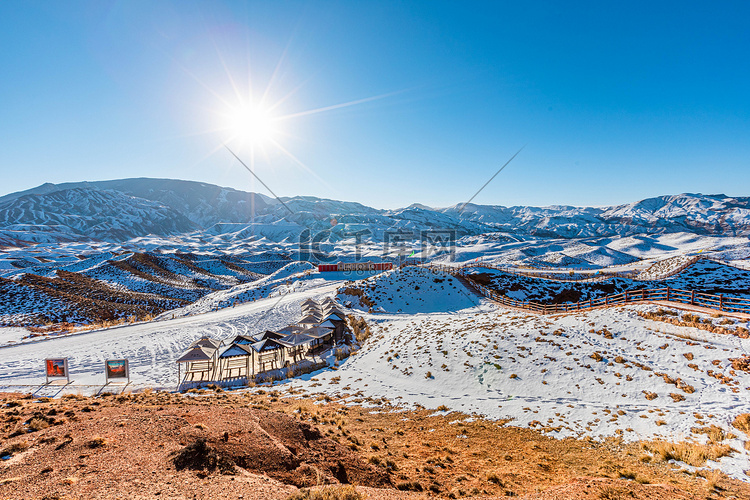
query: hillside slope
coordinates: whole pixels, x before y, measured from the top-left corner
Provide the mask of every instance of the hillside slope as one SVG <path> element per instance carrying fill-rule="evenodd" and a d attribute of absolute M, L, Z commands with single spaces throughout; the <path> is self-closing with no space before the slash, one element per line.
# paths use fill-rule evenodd
<path fill-rule="evenodd" d="M 65 323 L 81 324 L 142 319 L 194 302 L 205 295 L 259 279 L 263 276 L 242 266 L 253 267 L 253 263 L 236 258 L 209 258 L 184 254 L 160 255 L 148 253 L 128 253 L 119 255 L 107 252 L 87 257 L 60 267 L 27 268 L 25 273 L 15 275 L 12 279 L 0 278 L 0 326 L 37 326 L 53 330 L 66 327 Z"/>

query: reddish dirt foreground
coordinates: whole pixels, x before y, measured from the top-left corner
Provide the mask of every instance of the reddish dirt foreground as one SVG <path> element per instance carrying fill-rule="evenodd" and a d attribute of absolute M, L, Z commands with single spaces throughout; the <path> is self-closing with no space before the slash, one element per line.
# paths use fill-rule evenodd
<path fill-rule="evenodd" d="M 372 407 L 346 406 L 323 399 L 280 397 L 257 390 L 257 394 L 208 394 L 194 397 L 165 393 L 96 397 L 71 396 L 56 400 L 38 399 L 0 393 L 0 499 L 201 499 L 286 500 L 302 486 L 352 484 L 369 500 L 405 500 L 435 498 L 499 499 L 507 495 L 528 500 L 627 499 L 650 500 L 709 498 L 750 498 L 747 485 L 718 476 L 709 481 L 657 464 L 644 463 L 629 451 L 583 441 L 550 439 L 533 430 L 499 426 L 487 421 L 460 422 L 459 415 L 441 416 L 425 411 L 373 411 Z M 460 445 L 451 444 L 450 436 L 463 435 Z"/>
<path fill-rule="evenodd" d="M 106 405 L 97 400 L 85 402 L 57 401 L 42 403 L 27 401 L 26 405 L 12 407 L 6 422 L 13 419 L 13 409 L 19 412 L 18 421 L 10 422 L 13 438 L 0 441 L 0 449 L 17 449 L 10 459 L 0 461 L 0 498 L 207 498 L 284 499 L 299 486 L 331 483 L 348 483 L 376 487 L 392 487 L 390 478 L 347 448 L 324 436 L 315 428 L 282 413 L 246 408 L 230 408 L 199 405 L 170 406 Z M 40 428 L 28 433 L 30 427 Z"/>
<path fill-rule="evenodd" d="M 521 500 L 666 500 L 682 500 L 695 499 L 696 497 L 673 485 L 657 484 L 639 484 L 633 481 L 628 481 L 597 478 L 578 478 L 567 484 L 551 488 L 543 492 L 526 496 Z"/>

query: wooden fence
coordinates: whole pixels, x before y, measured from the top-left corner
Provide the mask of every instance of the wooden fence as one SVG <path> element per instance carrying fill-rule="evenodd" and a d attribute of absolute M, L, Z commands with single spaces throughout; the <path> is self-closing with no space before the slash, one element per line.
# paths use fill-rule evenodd
<path fill-rule="evenodd" d="M 560 269 L 556 271 L 552 268 L 538 268 L 540 271 L 526 271 L 522 268 L 512 268 L 508 266 L 501 266 L 480 262 L 467 262 L 457 266 L 457 270 L 472 267 L 482 267 L 501 271 L 505 273 L 522 277 L 536 278 L 564 282 L 594 282 L 618 277 L 641 281 L 656 281 L 677 275 L 700 260 L 709 260 L 727 266 L 750 272 L 750 266 L 745 267 L 735 262 L 731 263 L 708 255 L 698 255 L 686 260 L 678 266 L 663 273 L 656 278 L 646 279 L 635 278 L 641 271 L 610 271 L 606 268 L 602 268 L 598 274 L 586 273 L 569 269 L 568 270 Z M 643 272 L 649 271 L 661 263 L 656 263 Z"/>
<path fill-rule="evenodd" d="M 427 269 L 448 273 L 459 277 L 478 292 L 484 296 L 506 306 L 525 309 L 544 314 L 548 314 L 577 311 L 635 303 L 659 301 L 693 305 L 712 309 L 724 312 L 733 312 L 750 313 L 750 299 L 708 294 L 691 290 L 684 290 L 667 287 L 661 288 L 626 291 L 621 293 L 574 303 L 552 304 L 542 304 L 537 302 L 517 300 L 500 294 L 496 291 L 482 285 L 467 277 L 463 267 L 428 265 Z"/>
<path fill-rule="evenodd" d="M 552 272 L 546 270 L 539 272 L 524 271 L 517 268 L 512 268 L 504 266 L 499 266 L 487 263 L 474 263 L 468 262 L 455 267 L 456 269 L 477 268 L 483 268 L 492 269 L 516 276 L 565 282 L 595 282 L 618 277 L 633 279 L 634 271 L 617 272 L 602 270 L 599 274 L 589 273 L 578 273 L 570 274 L 570 270 L 566 271 Z"/>

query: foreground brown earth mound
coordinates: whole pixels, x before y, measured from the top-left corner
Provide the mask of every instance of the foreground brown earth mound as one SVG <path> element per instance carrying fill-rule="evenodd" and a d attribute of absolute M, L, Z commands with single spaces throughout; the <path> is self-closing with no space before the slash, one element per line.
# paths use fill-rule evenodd
<path fill-rule="evenodd" d="M 426 410 L 400 411 L 383 401 L 367 401 L 368 406 L 345 405 L 327 396 L 307 396 L 257 389 L 252 393 L 203 393 L 187 395 L 164 393 L 95 397 L 69 396 L 54 401 L 0 393 L 0 499 L 82 499 L 131 498 L 285 500 L 296 494 L 298 498 L 341 500 L 350 496 L 315 496 L 298 489 L 356 485 L 357 500 L 440 498 L 496 499 L 509 497 L 550 500 L 595 499 L 639 499 L 750 498 L 750 486 L 717 473 L 688 474 L 644 455 L 637 445 L 569 439 L 555 440 L 535 430 L 515 427 L 453 413 L 445 415 Z"/>
<path fill-rule="evenodd" d="M 11 399 L 5 410 L 5 427 L 13 441 L 2 443 L 5 456 L 0 479 L 0 498 L 64 498 L 120 498 L 127 490 L 133 498 L 192 498 L 197 490 L 204 489 L 203 480 L 214 484 L 206 490 L 213 491 L 219 484 L 231 482 L 238 495 L 247 487 L 256 488 L 255 481 L 241 480 L 254 474 L 265 475 L 264 483 L 283 493 L 288 490 L 279 483 L 303 487 L 332 483 L 348 483 L 376 487 L 390 487 L 391 483 L 389 476 L 361 459 L 357 454 L 320 433 L 318 429 L 282 413 L 250 408 L 229 408 L 185 401 L 184 405 L 156 405 L 124 397 L 91 398 L 38 402 L 22 399 Z"/>
<path fill-rule="evenodd" d="M 363 461 L 357 454 L 329 438 L 323 436 L 318 429 L 282 413 L 247 408 L 231 409 L 224 408 L 215 414 L 197 415 L 187 411 L 174 422 L 187 424 L 178 427 L 179 441 L 193 443 L 176 454 L 172 461 L 178 469 L 205 470 L 207 455 L 214 455 L 213 460 L 218 462 L 214 468 L 219 468 L 225 473 L 232 473 L 233 465 L 254 473 L 267 475 L 284 483 L 302 487 L 328 483 L 356 484 L 377 487 L 388 487 L 392 485 L 389 476 Z M 171 416 L 177 418 L 174 411 L 161 410 Z M 202 420 L 191 425 L 190 421 Z"/>

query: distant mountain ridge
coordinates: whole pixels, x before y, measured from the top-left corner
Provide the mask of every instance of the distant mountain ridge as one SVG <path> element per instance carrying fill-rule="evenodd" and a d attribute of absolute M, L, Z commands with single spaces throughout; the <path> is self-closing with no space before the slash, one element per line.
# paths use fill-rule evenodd
<path fill-rule="evenodd" d="M 716 236 L 750 236 L 750 197 L 728 197 L 724 195 L 683 194 L 656 197 L 628 204 L 608 207 L 551 206 L 547 207 L 468 205 L 443 208 L 431 208 L 416 203 L 397 210 L 380 210 L 357 203 L 306 197 L 281 198 L 282 203 L 264 195 L 192 181 L 139 178 L 106 181 L 46 184 L 21 192 L 0 197 L 0 243 L 19 242 L 96 240 L 118 242 L 150 235 L 165 237 L 201 231 L 211 234 L 236 234 L 236 238 L 265 238 L 271 241 L 296 241 L 307 228 L 322 241 L 333 242 L 358 235 L 365 240 L 382 240 L 387 232 L 401 232 L 406 238 L 417 239 L 422 231 L 455 231 L 458 238 L 488 233 L 502 233 L 516 237 L 581 238 L 685 232 Z"/>

